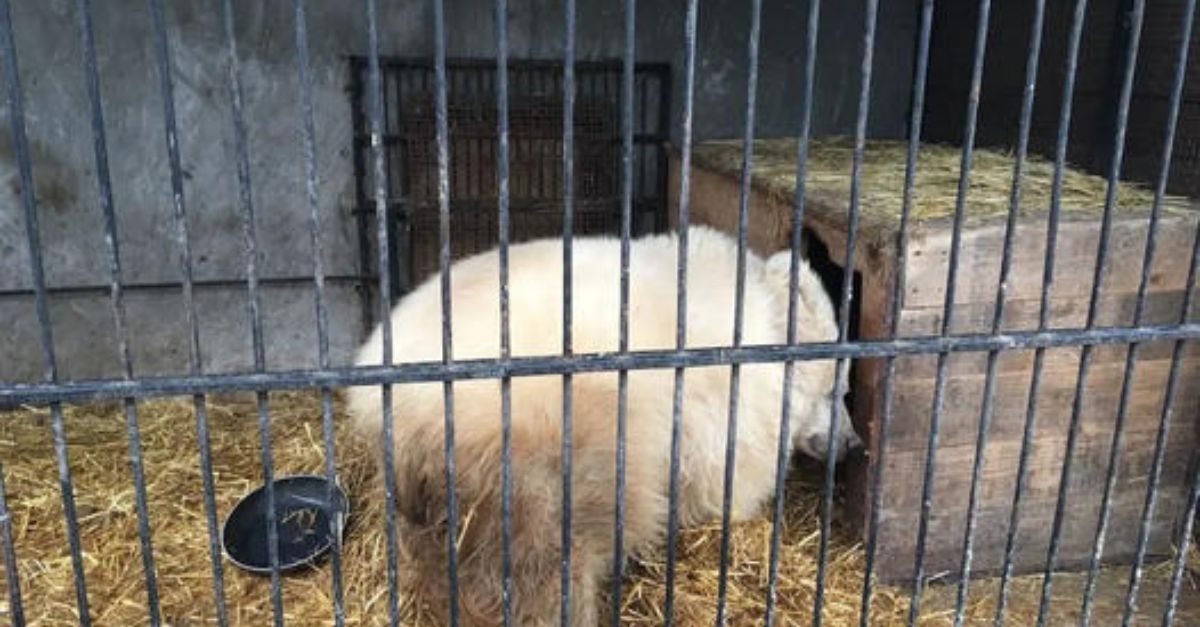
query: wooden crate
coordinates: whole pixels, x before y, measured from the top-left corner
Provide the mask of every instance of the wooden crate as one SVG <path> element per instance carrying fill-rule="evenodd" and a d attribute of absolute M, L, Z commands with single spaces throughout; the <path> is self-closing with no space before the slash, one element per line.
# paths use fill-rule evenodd
<path fill-rule="evenodd" d="M 898 335 L 906 337 L 937 335 L 942 322 L 959 149 L 945 146 L 923 147 L 908 250 L 901 269 L 896 263 L 897 226 L 903 177 L 903 144 L 875 141 L 868 146 L 855 267 L 861 281 L 855 309 L 857 338 L 889 338 L 894 280 L 903 280 Z M 897 358 L 891 433 L 884 461 L 877 567 L 882 580 L 899 583 L 912 577 L 937 359 L 935 355 Z M 950 355 L 926 554 L 928 575 L 958 576 L 983 393 L 986 353 Z M 1080 348 L 1047 349 L 1015 559 L 1018 574 L 1044 568 L 1077 379 Z M 1091 554 L 1126 357 L 1126 346 L 1097 347 L 1084 391 L 1081 425 L 1063 528 L 1059 566 L 1065 569 L 1086 566 Z M 1033 350 L 1004 352 L 999 358 L 994 410 L 981 489 L 972 573 L 995 573 L 1001 566 L 1015 485 L 1032 370 Z M 963 235 L 952 333 L 990 333 L 1012 173 L 1010 158 L 985 151 L 977 155 Z M 1107 563 L 1128 562 L 1135 548 L 1173 343 L 1144 343 L 1132 382 L 1127 426 L 1104 557 Z M 1104 189 L 1103 181 L 1072 171 L 1057 246 L 1050 328 L 1083 327 L 1091 293 Z M 1185 505 L 1188 460 L 1200 440 L 1200 342 L 1185 347 L 1159 498 L 1150 536 L 1150 556 L 1167 556 Z M 1017 227 L 1003 330 L 1036 329 L 1044 261 L 1049 163 L 1033 163 L 1025 187 L 1025 207 Z M 765 255 L 789 246 L 795 184 L 795 140 L 757 141 L 749 236 L 751 248 Z M 1099 311 L 1100 326 L 1129 326 L 1140 275 L 1151 195 L 1142 189 L 1122 188 L 1112 230 L 1110 263 Z M 822 140 L 812 146 L 804 225 L 840 265 L 845 258 L 850 145 L 842 140 Z M 1177 323 L 1186 284 L 1198 213 L 1187 201 L 1173 198 L 1161 224 L 1144 322 L 1148 324 Z M 741 159 L 740 142 L 715 142 L 695 147 L 691 182 L 690 220 L 736 233 Z M 853 420 L 873 451 L 878 451 L 885 359 L 857 362 L 852 383 Z M 863 535 L 869 515 L 869 476 L 880 454 L 851 458 L 842 473 L 848 515 Z M 669 215 L 677 219 L 680 162 L 672 154 Z"/>

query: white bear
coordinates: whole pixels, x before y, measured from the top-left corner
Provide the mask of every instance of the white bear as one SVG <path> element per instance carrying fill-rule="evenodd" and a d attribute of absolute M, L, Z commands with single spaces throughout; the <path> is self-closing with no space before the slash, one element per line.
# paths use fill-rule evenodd
<path fill-rule="evenodd" d="M 511 379 L 513 617 L 520 626 L 558 624 L 561 545 L 563 377 L 555 375 Z M 464 624 L 501 625 L 501 381 L 473 380 L 454 383 L 454 405 L 460 617 Z M 614 536 L 618 375 L 614 372 L 575 374 L 572 387 L 572 625 L 597 623 L 597 592 L 610 571 Z M 396 385 L 393 389 L 395 477 L 402 543 L 412 557 L 424 595 L 436 612 L 448 608 L 443 384 Z M 668 525 L 668 496 L 674 371 L 629 371 L 624 544 L 633 554 L 661 542 Z M 682 413 L 679 509 L 681 526 L 689 526 L 721 518 L 731 368 L 725 366 L 686 369 Z M 784 365 L 747 363 L 741 370 L 732 516 L 737 521 L 757 514 L 774 490 Z M 562 240 L 549 238 L 510 247 L 510 323 L 512 356 L 548 356 L 562 353 Z M 708 227 L 691 227 L 688 237 L 687 348 L 731 346 L 736 277 L 736 240 Z M 607 237 L 578 237 L 573 244 L 573 343 L 576 354 L 618 350 L 620 240 Z M 630 350 L 674 349 L 676 342 L 677 235 L 648 236 L 631 242 L 629 326 Z M 462 360 L 499 357 L 500 328 L 498 251 L 494 250 L 455 262 L 451 268 L 453 358 Z M 841 399 L 832 399 L 836 368 L 833 361 L 797 361 L 792 391 L 792 443 L 811 457 L 824 457 L 831 419 L 838 419 L 839 452 L 861 445 Z M 790 250 L 764 260 L 747 252 L 743 345 L 786 343 Z M 440 361 L 442 356 L 440 279 L 435 275 L 406 296 L 391 313 L 395 363 Z M 834 309 L 816 274 L 803 262 L 798 277 L 800 342 L 836 340 Z M 348 390 L 348 408 L 357 431 L 374 442 L 381 442 L 381 390 L 376 386 Z M 357 356 L 357 365 L 378 365 L 381 360 L 381 330 L 376 328 Z"/>

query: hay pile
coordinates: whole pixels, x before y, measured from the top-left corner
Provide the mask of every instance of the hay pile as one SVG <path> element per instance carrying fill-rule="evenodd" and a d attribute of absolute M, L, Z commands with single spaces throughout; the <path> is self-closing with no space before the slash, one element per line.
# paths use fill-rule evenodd
<path fill-rule="evenodd" d="M 861 216 L 865 228 L 895 225 L 901 213 L 908 142 L 897 140 L 868 140 L 865 151 L 860 190 Z M 961 147 L 923 143 L 919 152 L 911 217 L 918 222 L 947 218 L 954 214 L 960 169 Z M 849 193 L 854 141 L 843 136 L 811 139 L 808 158 L 807 189 L 815 211 L 829 210 L 844 214 Z M 994 218 L 1008 214 L 1014 162 L 1012 154 L 978 148 L 974 154 L 966 212 L 968 220 Z M 797 145 L 796 138 L 755 140 L 752 186 L 786 205 L 792 204 L 795 192 Z M 1061 206 L 1064 212 L 1099 212 L 1103 209 L 1107 186 L 1106 178 L 1067 168 L 1064 175 Z M 1032 155 L 1028 158 L 1022 185 L 1022 215 L 1044 214 L 1049 206 L 1054 163 Z M 693 155 L 694 165 L 739 177 L 742 165 L 742 141 L 724 140 L 695 145 Z M 1153 191 L 1125 181 L 1118 187 L 1117 211 L 1146 211 L 1152 206 Z M 1188 200 L 1171 196 L 1164 202 L 1165 211 L 1179 211 L 1188 208 Z"/>
<path fill-rule="evenodd" d="M 146 617 L 133 488 L 128 463 L 123 414 L 119 403 L 67 408 L 67 425 L 92 617 L 96 625 L 144 625 Z M 163 619 L 172 626 L 215 623 L 206 528 L 191 399 L 149 401 L 139 405 Z M 30 625 L 78 624 L 47 411 L 31 409 L 0 415 L 0 450 L 12 513 L 26 615 Z M 387 619 L 384 520 L 372 462 L 339 423 L 337 452 L 341 479 L 351 497 L 353 510 L 345 551 L 345 590 L 347 625 L 383 625 Z M 812 468 L 796 470 L 789 492 L 779 592 L 780 625 L 808 624 L 816 568 L 819 490 L 811 478 L 820 475 Z M 255 410 L 252 400 L 241 397 L 209 401 L 217 500 L 222 520 L 239 497 L 261 483 Z M 310 394 L 281 393 L 270 396 L 277 474 L 323 472 L 320 400 Z M 715 613 L 719 538 L 719 524 L 682 533 L 677 596 L 678 625 L 710 624 Z M 729 595 L 731 625 L 754 624 L 762 620 L 771 523 L 761 518 L 735 528 Z M 833 537 L 825 618 L 832 625 L 857 624 L 864 558 L 861 548 L 841 531 Z M 333 623 L 328 564 L 286 577 L 284 602 L 289 625 L 324 625 Z M 623 623 L 634 625 L 660 624 L 665 564 L 660 559 L 634 565 L 624 589 Z M 271 613 L 268 579 L 240 572 L 226 562 L 225 589 L 231 625 L 269 625 Z M 880 587 L 873 605 L 873 624 L 904 624 L 908 606 L 904 591 Z M 932 585 L 927 593 L 921 625 L 950 624 L 955 587 Z M 1039 577 L 1027 577 L 1014 582 L 1010 624 L 1024 624 L 1036 610 Z M 1119 611 L 1127 570 L 1106 570 L 1098 596 L 1097 621 Z M 1081 576 L 1064 574 L 1056 579 L 1055 624 L 1078 613 Z M 974 582 L 968 616 L 973 624 L 990 624 L 995 600 L 995 582 Z M 1169 564 L 1149 568 L 1142 604 L 1148 618 L 1159 615 Z M 1200 616 L 1195 577 L 1186 584 L 1180 625 Z M 406 625 L 430 625 L 418 599 L 404 594 L 402 614 Z M 1200 569 L 1200 555 L 1192 554 L 1191 565 Z"/>

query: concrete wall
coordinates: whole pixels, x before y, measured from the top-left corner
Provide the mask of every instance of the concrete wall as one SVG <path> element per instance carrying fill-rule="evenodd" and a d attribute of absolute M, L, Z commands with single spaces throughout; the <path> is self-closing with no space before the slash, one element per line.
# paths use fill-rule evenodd
<path fill-rule="evenodd" d="M 52 288 L 107 285 L 107 265 L 74 3 L 65 0 L 13 3 L 13 17 L 34 165 L 47 282 Z M 95 30 L 125 283 L 172 284 L 180 280 L 167 157 L 149 11 L 140 0 L 116 0 L 95 5 Z M 303 277 L 311 271 L 291 2 L 283 0 L 236 2 L 262 277 Z M 244 280 L 244 263 L 222 27 L 214 3 L 204 0 L 167 2 L 185 187 L 197 281 Z M 347 56 L 366 52 L 366 25 L 361 3 L 312 1 L 309 14 L 326 271 L 345 278 L 358 272 L 355 222 L 351 213 L 354 195 Z M 0 105 L 5 123 L 0 135 L 0 370 L 0 381 L 37 380 L 43 373 L 21 203 L 5 105 Z M 740 136 L 744 117 L 747 5 L 735 0 L 701 2 L 696 129 L 698 139 Z M 764 10 L 758 135 L 794 135 L 798 119 L 806 5 L 782 0 L 767 0 Z M 814 124 L 817 133 L 850 132 L 855 114 L 862 22 L 861 3 L 825 3 Z M 61 375 L 68 379 L 118 375 L 111 309 L 105 291 L 52 293 L 51 310 Z M 177 288 L 128 291 L 127 307 L 135 370 L 140 375 L 186 372 L 188 348 L 182 301 Z M 871 134 L 901 137 L 905 128 L 916 14 L 912 2 L 882 3 Z M 263 288 L 268 367 L 290 369 L 316 365 L 315 319 L 310 286 L 302 283 Z M 244 286 L 199 288 L 197 298 L 206 371 L 242 370 L 251 362 Z M 673 133 L 677 136 L 681 98 L 683 2 L 642 2 L 639 10 L 638 59 L 671 62 L 675 79 Z M 514 58 L 561 58 L 562 3 L 540 0 L 510 1 L 510 55 Z M 380 41 L 384 55 L 425 56 L 433 52 L 428 2 L 380 2 Z M 447 2 L 448 54 L 457 57 L 491 57 L 494 53 L 492 10 L 489 0 Z M 620 2 L 580 2 L 577 53 L 582 60 L 620 56 L 623 15 Z M 335 281 L 329 285 L 334 362 L 344 363 L 362 335 L 360 300 L 352 281 Z"/>

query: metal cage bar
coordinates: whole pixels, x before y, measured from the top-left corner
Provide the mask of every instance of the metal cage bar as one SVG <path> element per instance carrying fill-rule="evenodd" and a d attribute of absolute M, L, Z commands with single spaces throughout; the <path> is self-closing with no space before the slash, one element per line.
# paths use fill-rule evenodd
<path fill-rule="evenodd" d="M 0 540 L 3 544 L 4 569 L 9 605 L 9 611 L 13 625 L 24 625 L 25 621 L 19 574 L 13 536 L 11 515 L 7 503 L 7 491 L 4 479 L 3 466 L 0 464 Z"/>
<path fill-rule="evenodd" d="M 308 26 L 304 0 L 294 0 L 294 21 L 297 69 L 301 90 L 301 129 L 305 166 L 305 187 L 309 210 L 309 223 L 313 262 L 314 305 L 318 339 L 318 365 L 325 369 L 330 366 L 328 310 L 325 295 L 324 244 L 318 198 L 318 173 L 316 135 L 313 107 L 313 92 L 308 43 Z M 334 624 L 339 627 L 345 623 L 342 563 L 342 512 L 335 510 L 330 518 L 330 579 Z M 332 389 L 324 386 L 321 390 L 322 418 L 326 487 L 325 502 L 332 507 L 336 503 L 335 488 L 337 481 Z"/>
<path fill-rule="evenodd" d="M 1161 417 L 1153 455 L 1145 502 L 1139 528 L 1134 564 L 1131 569 L 1129 586 L 1126 599 L 1126 610 L 1122 620 L 1123 627 L 1130 623 L 1136 610 L 1143 566 L 1149 538 L 1150 526 L 1157 504 L 1158 488 L 1165 459 L 1166 445 L 1172 419 L 1172 402 L 1175 397 L 1184 342 L 1176 342 L 1172 352 L 1171 364 Z M 1179 56 L 1171 99 L 1170 115 L 1165 133 L 1166 139 L 1163 148 L 1163 163 L 1156 193 L 1154 210 L 1157 214 L 1161 209 L 1161 198 L 1164 191 L 1174 146 L 1174 135 L 1183 83 L 1186 73 L 1193 19 L 1195 15 L 1195 0 L 1189 0 L 1182 28 Z M 1200 259 L 1200 232 L 1193 238 L 1193 255 L 1185 285 L 1196 286 Z M 1181 308 L 1180 322 L 1185 324 L 1189 320 L 1194 300 L 1194 290 L 1189 289 L 1184 295 L 1184 302 Z M 1180 543 L 1180 556 L 1187 555 L 1186 532 L 1184 541 Z M 1147 259 L 1152 255 L 1149 238 L 1146 253 Z M 1194 504 L 1191 516 L 1195 517 Z M 1169 614 L 1166 622 L 1170 622 Z"/>
<path fill-rule="evenodd" d="M 576 0 L 564 0 L 562 160 L 563 215 L 562 232 L 562 298 L 562 354 L 567 357 L 574 353 L 573 340 L 573 249 L 575 210 L 574 125 L 576 90 L 575 57 L 576 53 Z M 565 372 L 562 377 L 562 421 L 561 444 L 562 501 L 560 587 L 560 621 L 562 627 L 571 627 L 572 579 L 573 460 L 573 375 Z"/>
<path fill-rule="evenodd" d="M 494 10 L 496 41 L 497 154 L 496 158 L 497 172 L 499 297 L 500 327 L 500 359 L 511 359 L 511 332 L 509 283 L 510 211 L 510 151 L 509 118 L 507 0 L 496 0 Z M 502 552 L 501 564 L 502 578 L 502 619 L 505 627 L 513 625 L 512 587 L 513 580 L 512 569 L 512 501 L 513 493 L 512 470 L 512 378 L 506 376 L 501 379 L 502 478 L 501 482 Z"/>
<path fill-rule="evenodd" d="M 453 361 L 452 338 L 452 318 L 450 200 L 449 178 L 450 174 L 450 158 L 448 149 L 449 133 L 447 114 L 447 87 L 444 0 L 433 0 L 432 7 L 433 16 L 436 143 L 438 168 L 437 186 L 440 244 L 439 266 L 440 270 L 442 347 L 442 364 L 449 364 Z M 458 506 L 456 484 L 456 467 L 453 381 L 444 381 L 443 386 L 444 410 L 445 470 L 447 497 L 447 574 L 449 581 L 450 624 L 455 627 L 459 621 L 457 526 Z M 382 214 L 382 205 L 377 209 Z"/>
<path fill-rule="evenodd" d="M 837 342 L 845 342 L 848 338 L 853 294 L 855 261 L 860 213 L 861 175 L 863 167 L 871 89 L 878 9 L 878 0 L 867 0 L 865 12 L 860 84 L 851 171 L 845 263 L 838 314 Z M 850 361 L 843 356 L 837 360 L 835 380 L 830 404 L 831 412 L 825 463 L 825 473 L 822 491 L 820 537 L 813 611 L 813 626 L 819 627 L 822 623 L 833 510 L 838 442 L 836 436 L 840 417 L 839 402 L 845 392 L 843 381 L 848 375 Z"/>
<path fill-rule="evenodd" d="M 1081 37 L 1088 0 L 1077 0 L 1071 22 L 1063 84 L 1063 92 L 1056 138 L 1054 165 L 1046 232 L 1046 248 L 1043 265 L 1043 275 L 1037 328 L 1043 333 L 1048 328 L 1056 258 L 1055 254 L 1060 220 L 1062 189 L 1073 103 Z M 999 595 L 996 612 L 997 627 L 1003 623 L 1014 564 L 1017 534 L 1024 494 L 1028 482 L 1029 464 L 1036 423 L 1037 405 L 1043 373 L 1045 350 L 1040 348 L 1035 351 L 1018 464 L 1017 483 L 1013 497 L 1002 565 Z"/>
<path fill-rule="evenodd" d="M 389 245 L 388 196 L 385 173 L 384 149 L 382 144 L 383 122 L 383 101 L 379 57 L 378 17 L 375 0 L 366 0 L 365 8 L 368 25 L 368 74 L 370 142 L 373 154 L 372 163 L 375 179 L 374 193 L 378 249 L 378 315 L 381 334 L 381 365 L 388 366 L 392 363 L 391 281 L 389 255 L 392 249 Z M 399 609 L 396 502 L 394 451 L 392 387 L 386 383 L 381 386 L 381 418 L 382 424 L 384 483 L 386 510 L 388 605 L 389 619 L 392 626 L 399 625 Z"/>
<path fill-rule="evenodd" d="M 1173 623 L 1178 601 L 1184 573 L 1187 563 L 1187 557 L 1193 537 L 1196 519 L 1200 513 L 1200 453 L 1193 454 L 1192 465 L 1194 469 L 1191 483 L 1192 487 L 1187 506 L 1184 511 L 1185 518 L 1181 527 L 1176 545 L 1178 549 L 1174 562 L 1168 596 L 1165 606 L 1162 623 L 1164 627 L 1170 627 Z M 1200 258 L 1198 253 L 1193 260 Z M 1200 252 L 1200 245 L 1196 248 Z M 1197 266 L 1193 264 L 1193 269 Z"/>
<path fill-rule="evenodd" d="M 1017 145 L 999 276 L 990 333 L 997 334 L 1002 331 L 1013 262 L 1013 248 L 1021 202 L 1022 183 L 1024 177 L 1043 34 L 1045 11 L 1045 0 L 1035 0 L 1025 70 L 1025 79 L 1018 129 Z M 960 566 L 961 578 L 956 595 L 954 621 L 956 627 L 963 625 L 969 592 L 976 526 L 978 517 L 980 495 L 986 454 L 994 411 L 999 351 L 988 351 L 984 395 L 976 441 L 968 504 L 968 512 Z"/>
<path fill-rule="evenodd" d="M 182 295 L 189 342 L 189 373 L 195 376 L 202 375 L 203 369 L 199 324 L 195 306 L 192 252 L 183 184 L 183 171 L 178 138 L 170 42 L 168 37 L 162 0 L 151 0 L 150 5 L 155 44 L 155 58 L 163 107 L 164 133 L 168 157 L 176 243 L 178 247 Z M 222 627 L 228 624 L 221 546 L 217 514 L 206 399 L 203 394 L 194 394 L 193 401 L 203 489 L 203 495 L 217 624 Z"/>
<path fill-rule="evenodd" d="M 561 198 L 562 271 L 562 352 L 555 356 L 513 357 L 509 294 L 513 185 L 510 115 L 510 96 L 522 79 L 553 90 L 558 78 L 510 77 L 507 0 L 493 2 L 496 55 L 475 78 L 460 82 L 449 69 L 444 0 L 431 0 L 433 61 L 425 83 L 432 84 L 442 342 L 439 362 L 393 363 L 391 310 L 398 280 L 395 222 L 406 201 L 390 187 L 389 80 L 385 73 L 396 61 L 381 58 L 377 2 L 365 0 L 369 54 L 353 64 L 354 91 L 368 98 L 367 112 L 355 111 L 354 141 L 370 143 L 378 273 L 348 278 L 377 280 L 383 348 L 378 366 L 334 367 L 330 355 L 330 326 L 326 267 L 306 0 L 293 0 L 295 60 L 300 95 L 297 118 L 314 266 L 311 276 L 284 279 L 313 283 L 318 367 L 298 370 L 268 369 L 260 298 L 259 249 L 234 4 L 221 0 L 221 13 L 246 280 L 226 283 L 246 286 L 253 370 L 219 375 L 204 372 L 193 272 L 164 2 L 149 0 L 182 282 L 150 286 L 181 290 L 190 344 L 188 375 L 134 377 L 124 299 L 122 269 L 90 0 L 75 0 L 110 285 L 58 289 L 62 292 L 109 290 L 121 373 L 112 379 L 59 381 L 44 264 L 9 0 L 0 0 L 0 51 L 24 204 L 33 288 L 0 293 L 34 297 L 45 369 L 43 382 L 0 386 L 0 404 L 49 405 L 80 623 L 91 622 L 62 405 L 117 398 L 124 404 L 149 622 L 161 622 L 138 419 L 138 402 L 155 396 L 193 396 L 217 622 L 228 623 L 205 394 L 236 391 L 255 392 L 267 521 L 271 605 L 276 626 L 285 623 L 271 437 L 270 393 L 286 389 L 320 389 L 326 497 L 332 504 L 337 475 L 333 388 L 350 385 L 380 386 L 383 423 L 389 620 L 398 626 L 401 611 L 392 394 L 394 385 L 437 382 L 442 384 L 450 625 L 459 624 L 459 530 L 455 449 L 455 382 L 487 379 L 500 381 L 503 622 L 514 624 L 512 386 L 514 377 L 562 377 L 559 619 L 569 626 L 581 591 L 572 589 L 580 556 L 573 556 L 573 378 L 580 373 L 617 374 L 611 624 L 620 625 L 625 551 L 628 390 L 630 371 L 673 368 L 665 622 L 673 625 L 680 529 L 681 443 L 686 368 L 719 366 L 729 368 L 716 623 L 728 621 L 732 505 L 735 488 L 741 366 L 770 363 L 784 366 L 764 620 L 776 624 L 792 411 L 790 390 L 798 361 L 834 360 L 837 373 L 821 491 L 819 543 L 812 623 L 824 622 L 843 381 L 854 359 L 885 358 L 883 408 L 872 466 L 866 566 L 859 621 L 870 624 L 880 521 L 880 494 L 900 355 L 937 355 L 937 372 L 924 467 L 908 623 L 917 624 L 921 613 L 941 425 L 952 353 L 986 353 L 987 360 L 954 605 L 954 624 L 965 622 L 1001 352 L 1035 350 L 995 620 L 1003 624 L 1032 449 L 1046 349 L 1081 347 L 1067 443 L 1041 585 L 1038 624 L 1048 619 L 1088 374 L 1095 345 L 1125 345 L 1125 367 L 1082 605 L 1082 623 L 1091 618 L 1123 449 L 1124 434 L 1141 343 L 1175 342 L 1122 622 L 1133 621 L 1166 454 L 1185 342 L 1200 340 L 1200 323 L 1191 320 L 1200 249 L 1197 235 L 1179 322 L 1149 325 L 1144 318 L 1184 87 L 1196 2 L 1188 0 L 1132 322 L 1127 326 L 1098 326 L 1144 10 L 1143 0 L 1132 2 L 1104 207 L 1085 327 L 1048 328 L 1072 114 L 1087 1 L 1077 0 L 1072 13 L 1056 142 L 1037 330 L 1003 331 L 1045 24 L 1045 0 L 1034 0 L 999 279 L 988 334 L 955 334 L 956 299 L 991 11 L 991 0 L 980 0 L 940 329 L 936 335 L 901 339 L 898 324 L 928 77 L 935 2 L 922 0 L 920 12 L 899 231 L 890 338 L 865 341 L 850 338 L 856 255 L 879 8 L 877 0 L 865 4 L 847 219 L 848 230 L 835 342 L 800 342 L 796 318 L 820 17 L 820 0 L 809 2 L 798 138 L 786 342 L 776 345 L 744 345 L 743 336 L 762 11 L 762 0 L 750 4 L 732 343 L 715 349 L 687 347 L 688 240 L 699 0 L 688 0 L 684 22 L 684 94 L 677 244 L 675 349 L 630 350 L 630 260 L 639 172 L 637 101 L 640 94 L 643 126 L 650 115 L 636 62 L 637 0 L 625 0 L 620 89 L 620 324 L 616 351 L 577 354 L 574 344 L 574 238 L 584 230 L 576 157 L 576 104 L 590 86 L 577 60 L 576 1 L 564 0 L 563 63 L 543 62 L 562 73 Z M 452 202 L 457 161 L 450 99 L 462 84 L 485 90 L 495 71 L 496 171 L 466 173 L 468 186 L 482 187 L 495 174 L 499 263 L 500 356 L 496 359 L 455 360 L 453 351 Z M 0 467 L 0 533 L 13 621 L 24 621 L 17 557 L 3 471 Z M 1193 476 L 1163 621 L 1170 625 L 1177 604 L 1200 491 L 1200 474 Z M 333 622 L 346 623 L 339 517 L 331 519 Z M 365 226 L 368 200 L 361 189 L 357 219 Z M 542 192 L 554 185 L 538 179 Z"/>
<path fill-rule="evenodd" d="M 1133 318 L 1133 325 L 1140 324 L 1144 318 L 1146 300 L 1156 253 L 1156 237 L 1169 175 L 1192 31 L 1192 21 L 1195 5 L 1194 0 L 1189 0 L 1181 26 L 1181 39 L 1164 134 L 1162 162 L 1148 224 Z M 1105 484 L 1083 600 L 1081 624 L 1090 624 L 1098 575 L 1110 519 L 1112 497 L 1116 484 L 1130 400 L 1132 380 L 1136 369 L 1140 345 L 1132 344 L 1127 348 L 1120 395 L 1105 477 Z M 1168 431 L 1176 377 L 1178 373 L 1177 355 L 1173 355 L 1167 394 L 1164 398 L 1164 409 L 1159 432 L 1165 437 Z M 1181 312 L 1181 322 L 1187 322 L 1192 290 L 1188 287 Z M 1123 620 L 1125 626 L 1132 619 L 1134 599 L 1129 598 Z M 1156 474 L 1150 483 L 1156 487 L 1157 479 Z"/>
<path fill-rule="evenodd" d="M 948 335 L 953 328 L 963 225 L 973 157 L 991 6 L 990 0 L 981 0 L 978 5 L 978 12 L 970 87 L 966 106 L 964 135 L 951 235 L 944 300 L 940 330 L 942 336 Z M 923 474 L 921 504 L 916 540 L 914 573 L 908 619 L 910 627 L 917 624 L 924 589 L 926 546 L 933 500 L 933 488 L 949 365 L 949 353 L 938 353 L 933 404 Z"/>
<path fill-rule="evenodd" d="M 640 350 L 627 353 L 577 353 L 573 356 L 515 357 L 505 361 L 490 359 L 462 359 L 452 363 L 428 362 L 307 370 L 277 370 L 261 373 L 208 374 L 203 376 L 144 377 L 133 380 L 84 380 L 72 382 L 19 384 L 0 390 L 0 403 L 46 405 L 83 402 L 132 396 L 140 398 L 237 391 L 302 389 L 324 386 L 336 387 L 486 379 L 610 371 L 724 366 L 736 363 L 781 363 L 790 360 L 801 361 L 871 358 L 956 352 L 985 352 L 989 350 L 1014 350 L 1200 339 L 1200 322 L 1182 324 L 1011 332 L 998 335 L 975 334 L 893 340 L 860 340 L 852 342 L 819 342 L 788 345 L 748 345 L 738 349 L 720 348 L 693 348 L 674 350 Z"/>
<path fill-rule="evenodd" d="M 620 301 L 619 308 L 618 351 L 623 354 L 629 353 L 630 244 L 633 208 L 634 174 L 633 170 L 636 27 L 637 0 L 624 0 L 624 59 L 622 77 L 621 127 L 622 143 L 621 164 Z M 612 627 L 619 627 L 620 623 L 625 551 L 624 541 L 628 400 L 628 370 L 621 369 L 618 373 L 618 387 L 615 459 L 616 475 L 614 482 L 614 525 L 611 619 Z M 643 105 L 643 116 L 647 108 Z"/>
<path fill-rule="evenodd" d="M 792 389 L 795 373 L 795 361 L 786 361 L 784 368 L 779 437 L 776 455 L 775 482 L 773 497 L 773 512 L 768 569 L 768 584 L 763 621 L 769 627 L 773 627 L 776 620 L 775 608 L 777 600 L 787 470 L 791 457 L 791 394 L 786 392 Z M 813 89 L 816 70 L 816 60 L 821 0 L 810 0 L 806 25 L 804 78 L 797 152 L 796 190 L 793 203 L 792 225 L 803 225 L 809 145 L 813 104 Z M 789 286 L 786 331 L 787 345 L 796 345 L 798 341 L 798 326 L 796 322 L 799 296 L 798 281 L 801 255 L 802 229 L 794 226 L 791 235 L 791 254 L 789 262 Z"/>
<path fill-rule="evenodd" d="M 250 323 L 254 371 L 266 372 L 265 349 L 257 279 L 259 250 L 249 162 L 249 142 L 244 110 L 241 73 L 232 0 L 222 0 L 222 19 L 227 55 L 228 91 L 230 99 L 233 124 L 238 195 L 238 204 L 242 220 L 243 242 L 247 280 L 247 304 Z M 274 623 L 278 627 L 284 626 L 284 612 L 279 550 L 278 527 L 274 481 L 269 394 L 265 389 L 256 389 L 255 393 L 258 418 L 261 460 L 263 471 L 268 555 L 270 567 L 271 595 Z"/>
<path fill-rule="evenodd" d="M 759 51 L 761 35 L 762 0 L 752 0 L 751 5 L 751 20 L 747 43 L 747 84 L 739 193 L 736 272 L 734 301 L 734 319 L 732 333 L 732 347 L 742 347 L 745 309 L 746 275 L 751 181 L 753 172 L 755 105 L 757 96 Z M 730 368 L 728 412 L 725 449 L 718 577 L 717 625 L 725 625 L 726 619 L 728 568 L 731 537 L 731 514 L 736 466 L 736 452 L 741 374 L 740 364 L 733 364 Z"/>
<path fill-rule="evenodd" d="M 914 71 L 902 203 L 896 246 L 897 276 L 893 279 L 890 336 L 895 340 L 899 335 L 899 316 L 905 278 L 904 260 L 907 256 L 909 232 L 925 103 L 934 4 L 934 0 L 922 0 L 916 59 Z M 882 505 L 883 468 L 890 438 L 890 425 L 894 409 L 896 360 L 894 356 L 889 356 L 886 361 L 884 378 L 883 405 L 877 448 L 871 453 L 876 456 L 872 463 L 870 517 L 867 524 L 866 559 L 860 616 L 860 627 L 868 627 L 875 581 L 874 563 L 877 555 L 880 518 L 879 511 Z"/>
<path fill-rule="evenodd" d="M 133 379 L 133 371 L 122 286 L 122 272 L 116 213 L 108 161 L 108 151 L 92 21 L 91 0 L 77 0 L 76 7 L 83 56 L 82 60 L 85 88 L 89 105 L 99 202 L 103 219 L 110 284 L 110 296 L 119 360 L 123 378 Z M 144 473 L 138 415 L 135 399 L 130 397 L 123 400 L 129 451 L 129 457 L 134 484 L 139 540 L 144 581 L 146 589 L 148 618 L 151 625 L 161 624 L 156 568 L 154 561 Z"/>
<path fill-rule="evenodd" d="M 684 24 L 684 104 L 681 123 L 682 146 L 677 233 L 676 318 L 676 350 L 683 351 L 686 347 L 687 312 L 688 240 L 691 165 L 692 161 L 697 37 L 698 0 L 688 0 Z M 678 556 L 679 512 L 681 437 L 684 390 L 686 381 L 684 365 L 680 364 L 674 369 L 674 377 L 668 494 L 668 520 L 666 558 L 666 591 L 663 609 L 666 627 L 674 625 L 676 567 Z"/>
<path fill-rule="evenodd" d="M 1121 87 L 1108 181 L 1086 324 L 1086 328 L 1093 328 L 1097 321 L 1109 259 L 1109 245 L 1112 221 L 1124 152 L 1126 131 L 1145 4 L 1143 0 L 1135 0 L 1130 14 L 1131 34 L 1125 55 L 1125 69 Z M 1081 355 L 1064 460 L 1060 478 L 1059 489 L 1043 581 L 1042 592 L 1038 615 L 1038 627 L 1045 624 L 1050 605 L 1054 572 L 1058 556 L 1067 500 L 1081 421 L 1084 391 L 1093 355 L 1091 347 L 1083 346 Z M 1085 592 L 1084 623 L 1089 617 L 1090 604 L 1086 601 L 1091 592 Z"/>
<path fill-rule="evenodd" d="M 0 54 L 3 58 L 10 125 L 22 189 L 30 191 L 22 195 L 25 225 L 31 272 L 35 290 L 35 305 L 39 328 L 39 339 L 44 363 L 43 374 L 45 382 L 56 384 L 59 379 L 43 266 L 40 232 L 33 180 L 32 165 L 26 130 L 23 90 L 20 79 L 9 4 L 8 0 L 0 0 Z M 51 425 L 67 535 L 79 621 L 85 627 L 91 623 L 72 478 L 61 402 L 54 400 L 49 403 L 52 417 Z M 12 579 L 20 576 L 14 571 L 10 571 Z"/>

